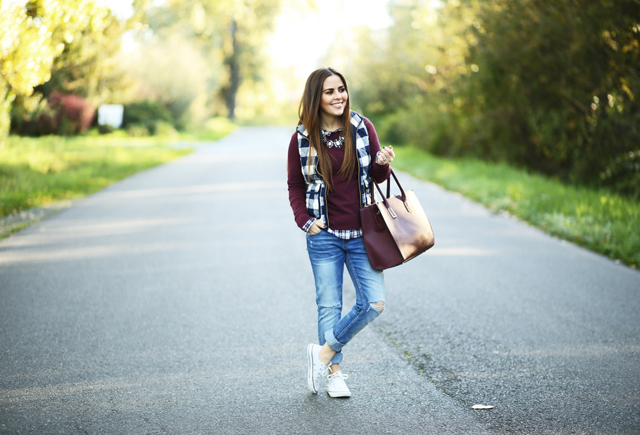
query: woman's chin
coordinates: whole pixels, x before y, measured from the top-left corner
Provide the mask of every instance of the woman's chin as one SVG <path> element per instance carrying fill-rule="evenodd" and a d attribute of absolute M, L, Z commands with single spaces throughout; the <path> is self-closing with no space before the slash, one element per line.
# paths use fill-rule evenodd
<path fill-rule="evenodd" d="M 345 109 L 344 105 L 341 109 L 337 109 L 333 107 L 325 109 L 326 108 L 322 108 L 322 112 L 323 112 L 327 115 L 334 117 L 341 117 L 344 113 Z"/>

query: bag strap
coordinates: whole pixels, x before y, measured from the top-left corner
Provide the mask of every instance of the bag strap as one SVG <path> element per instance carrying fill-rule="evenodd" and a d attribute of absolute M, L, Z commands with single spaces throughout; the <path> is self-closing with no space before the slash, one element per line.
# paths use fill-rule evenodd
<path fill-rule="evenodd" d="M 375 198 L 375 190 L 377 189 L 381 196 L 385 207 L 387 208 L 390 214 L 394 219 L 397 217 L 396 214 L 389 204 L 388 199 L 391 195 L 390 194 L 390 184 L 391 176 L 387 180 L 387 194 L 385 198 L 379 184 L 372 179 L 374 186 L 375 184 L 376 189 L 371 188 L 371 203 L 374 204 L 376 203 Z M 399 181 L 392 169 L 390 169 L 391 175 L 395 181 L 401 193 L 400 196 L 407 210 L 407 211 L 411 212 L 412 210 L 410 206 L 406 200 L 406 194 Z"/>
<path fill-rule="evenodd" d="M 406 196 L 405 192 L 400 183 L 396 175 L 392 169 L 390 169 L 390 177 L 386 180 L 387 184 L 387 193 L 386 198 L 380 189 L 379 184 L 372 179 L 373 184 L 375 185 L 381 196 L 386 205 L 385 199 L 391 197 L 390 191 L 391 187 L 391 176 L 394 179 L 401 193 L 402 202 L 406 201 Z M 376 203 L 375 196 L 375 189 L 371 189 L 371 203 L 374 204 Z"/>
<path fill-rule="evenodd" d="M 386 197 L 389 198 L 390 196 L 391 185 L 390 180 L 390 176 L 387 180 L 387 192 Z"/>

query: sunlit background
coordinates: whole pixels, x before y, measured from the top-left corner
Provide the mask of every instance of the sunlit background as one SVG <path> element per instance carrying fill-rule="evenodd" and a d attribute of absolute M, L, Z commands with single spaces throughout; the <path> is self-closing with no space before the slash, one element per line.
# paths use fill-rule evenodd
<path fill-rule="evenodd" d="M 634 197 L 640 196 L 640 109 L 640 2 L 611 0 L 535 2 L 520 0 L 297 0 L 5 0 L 1 3 L 0 44 L 2 51 L 2 79 L 0 83 L 0 139 L 8 134 L 73 134 L 86 131 L 94 117 L 52 126 L 49 113 L 72 102 L 90 111 L 107 104 L 125 105 L 123 126 L 130 135 L 205 129 L 224 118 L 239 124 L 266 124 L 295 125 L 304 79 L 317 67 L 331 65 L 342 71 L 348 78 L 352 107 L 373 120 L 383 142 L 413 145 L 441 156 L 471 156 L 493 161 L 503 161 L 576 183 L 603 185 Z"/>
<path fill-rule="evenodd" d="M 356 42 L 354 29 L 365 27 L 375 31 L 385 30 L 391 23 L 387 8 L 388 0 L 325 0 L 316 2 L 309 0 L 300 2 L 289 0 L 281 3 L 279 13 L 274 20 L 272 33 L 266 37 L 265 50 L 267 60 L 263 66 L 263 72 L 270 71 L 269 77 L 263 77 L 262 90 L 258 87 L 251 96 L 268 106 L 270 99 L 277 101 L 279 115 L 283 114 L 282 106 L 294 107 L 299 100 L 304 82 L 311 71 L 317 68 L 329 65 L 340 69 L 345 67 L 347 62 L 345 48 L 353 47 Z M 131 0 L 98 0 L 100 4 L 109 8 L 121 20 L 130 19 L 134 12 Z M 131 35 L 123 35 L 123 50 L 135 52 L 141 47 L 131 39 Z M 295 122 L 294 112 L 290 111 L 278 119 L 271 117 L 266 121 L 277 122 Z M 245 118 L 255 118 L 256 114 L 251 107 L 244 107 L 249 112 Z M 161 0 L 151 3 L 157 5 L 164 5 L 168 3 Z M 242 118 L 243 110 L 242 104 L 238 109 Z"/>
<path fill-rule="evenodd" d="M 305 1 L 301 2 L 287 1 L 282 4 L 280 14 L 276 19 L 273 33 L 268 42 L 268 54 L 274 65 L 293 69 L 297 77 L 304 79 L 313 69 L 322 65 L 322 61 L 330 48 L 337 42 L 352 35 L 352 29 L 357 26 L 367 26 L 373 29 L 382 29 L 389 26 L 391 21 L 387 11 L 387 0 L 324 0 L 319 2 Z M 109 8 L 121 19 L 129 19 L 133 14 L 132 0 L 100 0 L 99 3 Z"/>
<path fill-rule="evenodd" d="M 640 211 L 640 0 L 488 0 L 0 0 L 0 218 L 33 207 L 86 194 L 139 170 L 176 157 L 175 141 L 216 141 L 239 126 L 280 125 L 294 131 L 305 78 L 320 66 L 336 66 L 347 78 L 352 109 L 372 120 L 381 143 L 396 145 L 398 168 L 410 161 L 414 172 L 500 210 L 505 210 L 548 231 L 633 265 L 640 264 Z M 144 155 L 124 148 L 145 144 L 167 144 Z M 495 187 L 470 162 L 481 162 Z M 507 167 L 518 172 L 518 179 L 503 178 Z M 535 181 L 529 174 L 545 177 L 557 187 Z M 113 152 L 116 145 L 135 165 Z"/>

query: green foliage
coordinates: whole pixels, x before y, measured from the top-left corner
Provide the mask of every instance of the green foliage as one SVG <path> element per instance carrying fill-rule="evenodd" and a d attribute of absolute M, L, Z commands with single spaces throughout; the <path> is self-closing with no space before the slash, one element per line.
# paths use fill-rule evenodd
<path fill-rule="evenodd" d="M 113 63 L 110 59 L 119 48 L 122 29 L 119 23 L 111 14 L 108 8 L 97 6 L 94 0 L 29 0 L 1 2 L 0 38 L 1 44 L 0 65 L 0 141 L 6 136 L 9 126 L 9 114 L 13 106 L 13 118 L 18 121 L 33 120 L 32 114 L 42 108 L 41 99 L 56 91 L 73 94 L 88 99 L 94 108 L 108 96 L 113 80 Z"/>
<path fill-rule="evenodd" d="M 364 31 L 358 36 L 358 50 L 350 54 L 353 59 L 349 77 L 354 77 L 352 89 L 353 100 L 379 124 L 383 139 L 414 144 L 441 156 L 475 156 L 494 161 L 505 161 L 574 182 L 603 185 L 635 197 L 640 197 L 640 187 L 636 155 L 640 150 L 640 0 L 561 0 L 550 2 L 539 0 L 496 0 L 489 2 L 473 0 L 449 0 L 438 3 L 415 0 L 397 0 L 389 3 L 393 24 L 383 36 Z"/>
<path fill-rule="evenodd" d="M 95 110 L 85 99 L 75 95 L 64 94 L 59 92 L 53 92 L 48 99 L 43 101 L 36 111 L 33 112 L 29 120 L 17 119 L 12 127 L 12 132 L 23 135 L 34 136 L 57 134 L 68 136 L 86 133 L 91 125 L 94 118 Z"/>
<path fill-rule="evenodd" d="M 32 3 L 6 2 L 0 3 L 0 13 L 2 17 L 0 23 L 0 143 L 2 143 L 9 131 L 11 106 L 17 95 L 27 98 L 27 104 L 34 108 L 38 103 L 38 99 L 29 99 L 33 93 L 34 87 L 44 82 L 50 78 L 50 72 L 54 57 L 62 51 L 64 46 L 57 33 L 57 40 L 46 35 L 60 24 L 61 19 L 55 14 L 53 2 Z"/>
<path fill-rule="evenodd" d="M 397 157 L 394 163 L 396 167 L 460 193 L 485 205 L 496 212 L 505 211 L 544 230 L 548 233 L 573 242 L 635 267 L 640 267 L 640 203 L 604 190 L 570 186 L 557 180 L 515 169 L 503 163 L 492 163 L 470 158 L 456 159 L 436 157 L 414 147 L 394 147 Z"/>
<path fill-rule="evenodd" d="M 157 133 L 159 123 L 165 123 L 171 126 L 173 121 L 171 112 L 165 106 L 159 102 L 146 100 L 125 105 L 124 110 L 122 127 L 126 129 L 134 132 L 133 136 L 138 136 L 153 135 Z M 136 130 L 142 132 L 142 129 L 146 130 L 146 134 L 135 133 Z"/>
<path fill-rule="evenodd" d="M 157 30 L 153 35 L 140 41 L 138 50 L 128 54 L 122 61 L 127 75 L 134 80 L 134 94 L 128 101 L 154 101 L 166 107 L 171 115 L 171 122 L 178 128 L 182 130 L 201 123 L 210 116 L 208 93 L 212 92 L 209 87 L 216 89 L 219 87 L 217 75 L 219 69 L 208 61 L 201 43 L 181 33 Z"/>
<path fill-rule="evenodd" d="M 176 149 L 168 146 L 168 142 L 160 142 L 156 139 L 123 139 L 103 137 L 89 137 L 67 138 L 53 136 L 38 138 L 25 138 L 10 136 L 3 147 L 0 147 L 0 216 L 61 200 L 78 198 L 97 191 L 116 181 L 140 171 L 169 161 L 192 150 L 186 149 Z"/>
<path fill-rule="evenodd" d="M 145 0 L 134 0 L 135 15 L 126 23 L 120 23 L 106 7 L 99 6 L 98 0 L 13 0 L 0 3 L 0 143 L 5 139 L 11 125 L 36 122 L 41 116 L 49 116 L 50 106 L 46 99 L 56 91 L 85 98 L 95 108 L 104 102 L 158 101 L 169 109 L 173 126 L 182 129 L 198 127 L 213 115 L 224 114 L 233 117 L 243 103 L 235 100 L 244 83 L 255 84 L 261 82 L 265 56 L 262 52 L 279 11 L 281 0 L 174 0 L 158 4 Z M 138 29 L 140 49 L 120 53 L 121 37 L 126 29 Z M 140 134 L 145 129 L 153 133 L 158 127 L 169 133 L 167 124 L 129 126 Z M 246 99 L 252 102 L 253 94 Z"/>
<path fill-rule="evenodd" d="M 636 151 L 618 156 L 610 163 L 605 167 L 604 171 L 600 174 L 601 178 L 605 185 L 611 186 L 617 191 L 637 199 L 639 197 L 640 175 L 640 151 Z"/>
<path fill-rule="evenodd" d="M 607 0 L 589 1 L 538 2 L 520 0 L 501 2 L 499 10 L 487 8 L 479 12 L 478 18 L 485 33 L 477 35 L 479 43 L 470 50 L 469 60 L 479 65 L 480 70 L 470 85 L 471 93 L 483 98 L 470 101 L 469 110 L 484 115 L 477 120 L 494 130 L 508 132 L 503 139 L 493 134 L 475 146 L 487 146 L 489 140 L 502 139 L 492 150 L 500 152 L 509 147 L 512 161 L 545 172 L 580 181 L 604 181 L 600 175 L 616 158 L 637 150 L 640 142 L 640 102 L 637 97 L 640 86 L 640 2 L 634 0 L 613 2 Z"/>
<path fill-rule="evenodd" d="M 41 92 L 46 98 L 53 92 L 59 92 L 68 93 L 79 96 L 89 101 L 95 107 L 105 102 L 113 93 L 113 89 L 121 85 L 120 78 L 115 69 L 114 58 L 119 51 L 121 43 L 120 37 L 124 30 L 124 25 L 112 14 L 108 8 L 98 6 L 94 1 L 76 2 L 75 14 L 71 18 L 76 20 L 71 27 L 73 31 L 66 30 L 64 42 L 64 50 L 55 58 L 50 80 L 36 88 L 36 92 Z"/>
<path fill-rule="evenodd" d="M 184 140 L 211 141 L 216 141 L 232 133 L 235 129 L 237 125 L 225 117 L 216 117 L 208 120 L 201 126 L 180 134 L 180 138 Z"/>
<path fill-rule="evenodd" d="M 195 70 L 205 80 L 207 88 L 205 103 L 211 109 L 209 114 L 224 114 L 233 119 L 238 105 L 237 98 L 238 92 L 245 81 L 261 81 L 261 72 L 265 64 L 264 50 L 267 35 L 273 30 L 274 23 L 280 9 L 281 0 L 169 0 L 165 6 L 151 7 L 146 10 L 147 21 L 157 36 L 156 43 L 161 45 L 182 39 L 193 49 L 198 50 L 200 55 L 195 52 L 188 54 L 192 58 L 198 58 L 198 63 L 203 66 Z M 174 62 L 171 68 L 177 68 L 182 62 Z M 196 101 L 197 94 L 189 101 Z M 170 108 L 171 103 L 164 101 Z M 167 70 L 158 70 L 165 74 Z"/>

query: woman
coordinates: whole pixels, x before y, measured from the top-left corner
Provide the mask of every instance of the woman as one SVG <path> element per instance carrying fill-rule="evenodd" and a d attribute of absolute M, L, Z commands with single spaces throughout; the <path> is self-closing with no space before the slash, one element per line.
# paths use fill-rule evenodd
<path fill-rule="evenodd" d="M 342 349 L 358 332 L 383 312 L 385 305 L 385 290 L 383 273 L 371 267 L 363 243 L 359 208 L 370 204 L 372 181 L 382 182 L 390 176 L 389 165 L 395 156 L 391 146 L 381 149 L 374 127 L 368 119 L 350 110 L 347 83 L 342 74 L 330 67 L 317 69 L 308 77 L 299 109 L 299 124 L 291 139 L 288 154 L 288 186 L 290 202 L 297 225 L 307 233 L 307 248 L 315 280 L 318 323 L 319 345 L 311 344 L 307 347 L 308 365 L 308 387 L 312 393 L 318 394 L 320 377 L 328 373 L 327 393 L 332 397 L 351 397 L 345 382 L 348 376 L 341 371 Z M 346 315 L 341 318 L 343 273 L 345 264 L 356 289 L 356 303 Z"/>

